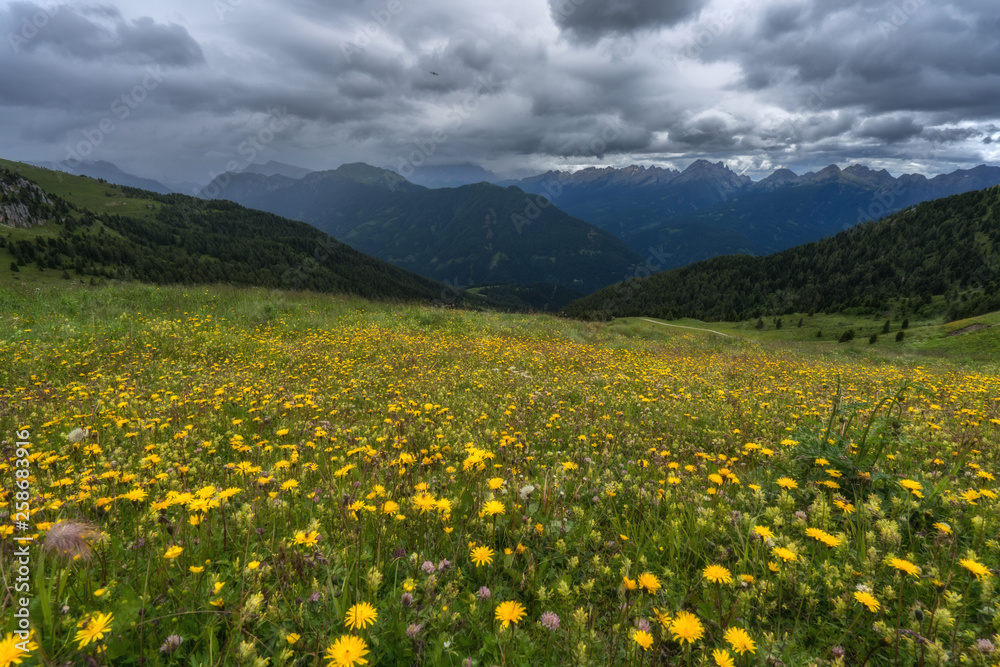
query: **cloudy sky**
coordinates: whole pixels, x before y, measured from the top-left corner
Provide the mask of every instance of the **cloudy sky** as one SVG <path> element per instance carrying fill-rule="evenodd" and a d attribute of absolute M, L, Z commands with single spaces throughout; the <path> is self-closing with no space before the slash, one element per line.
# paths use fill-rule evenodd
<path fill-rule="evenodd" d="M 757 178 L 781 166 L 802 171 L 857 162 L 899 173 L 935 173 L 1000 161 L 1000 4 L 993 0 L 425 0 L 123 0 L 56 3 L 0 0 L 0 156 L 19 160 L 105 159 L 141 176 L 207 182 L 210 173 L 272 159 L 319 170 L 358 160 L 402 170 L 417 164 L 477 163 L 503 175 L 632 163 L 683 168 L 696 158 L 708 158 Z"/>

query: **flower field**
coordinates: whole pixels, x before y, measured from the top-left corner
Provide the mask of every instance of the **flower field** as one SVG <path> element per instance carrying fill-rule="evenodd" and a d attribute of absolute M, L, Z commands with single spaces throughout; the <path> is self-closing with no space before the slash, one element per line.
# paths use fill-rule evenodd
<path fill-rule="evenodd" d="M 291 665 L 820 665 L 1000 665 L 1000 510 L 1000 375 L 921 360 L 883 364 L 794 348 L 690 337 L 626 338 L 604 328 L 541 317 L 456 312 L 256 292 L 135 288 L 107 306 L 109 291 L 6 296 L 5 310 L 20 316 L 0 329 L 0 508 L 4 580 L 0 664 Z M 18 650 L 14 552 L 31 535 L 30 654 Z M 14 521 L 19 431 L 28 431 L 30 527 L 22 531 Z"/>

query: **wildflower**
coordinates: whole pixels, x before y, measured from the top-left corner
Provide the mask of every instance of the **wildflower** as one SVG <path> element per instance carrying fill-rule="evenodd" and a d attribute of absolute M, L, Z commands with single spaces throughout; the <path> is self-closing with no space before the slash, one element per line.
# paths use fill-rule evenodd
<path fill-rule="evenodd" d="M 637 586 L 636 580 L 629 579 L 628 577 L 623 577 L 623 584 L 626 590 L 631 591 L 636 590 Z"/>
<path fill-rule="evenodd" d="M 543 613 L 540 619 L 541 625 L 553 633 L 559 628 L 560 622 L 558 615 L 548 610 L 547 612 Z"/>
<path fill-rule="evenodd" d="M 932 524 L 938 531 L 945 535 L 950 535 L 953 533 L 953 529 L 947 523 L 939 522 Z"/>
<path fill-rule="evenodd" d="M 350 667 L 368 664 L 367 660 L 363 657 L 370 652 L 364 639 L 351 635 L 341 635 L 326 651 L 325 658 L 336 667 Z"/>
<path fill-rule="evenodd" d="M 427 560 L 422 564 L 421 569 L 427 574 L 431 574 L 436 572 L 436 568 L 435 564 L 431 561 Z"/>
<path fill-rule="evenodd" d="M 649 632 L 641 630 L 635 630 L 632 636 L 633 640 L 645 651 L 649 650 L 653 643 L 653 637 Z"/>
<path fill-rule="evenodd" d="M 731 627 L 725 632 L 724 639 L 737 653 L 741 655 L 748 651 L 755 655 L 756 649 L 755 643 L 749 635 L 746 630 L 738 627 Z"/>
<path fill-rule="evenodd" d="M 483 508 L 483 514 L 486 516 L 500 515 L 505 514 L 505 507 L 503 503 L 495 500 L 491 500 L 486 503 Z"/>
<path fill-rule="evenodd" d="M 733 579 L 729 570 L 723 566 L 715 565 L 710 565 L 703 570 L 703 576 L 712 583 L 726 583 L 724 584 L 732 583 Z"/>
<path fill-rule="evenodd" d="M 90 541 L 99 536 L 99 531 L 94 527 L 85 523 L 70 521 L 59 521 L 50 527 L 45 535 L 43 547 L 47 553 L 55 553 L 73 559 L 89 560 L 93 554 Z"/>
<path fill-rule="evenodd" d="M 104 635 L 110 633 L 110 627 L 113 617 L 112 613 L 99 613 L 94 616 L 81 622 L 81 628 L 77 633 L 75 639 L 78 643 L 78 648 L 83 648 L 89 644 L 103 639 Z"/>
<path fill-rule="evenodd" d="M 784 562 L 794 561 L 798 558 L 797 554 L 793 551 L 789 549 L 782 547 L 776 547 L 771 551 L 774 555 L 781 558 Z"/>
<path fill-rule="evenodd" d="M 798 488 L 798 485 L 796 481 L 787 477 L 783 477 L 778 479 L 776 483 L 781 487 L 788 490 L 792 490 Z"/>
<path fill-rule="evenodd" d="M 290 645 L 294 645 L 301 637 L 301 635 L 293 632 L 286 635 L 285 638 L 286 642 Z"/>
<path fill-rule="evenodd" d="M 471 549 L 470 557 L 477 567 L 486 564 L 492 564 L 492 558 L 495 552 L 487 546 L 481 546 Z"/>
<path fill-rule="evenodd" d="M 699 619 L 693 613 L 686 611 L 681 611 L 673 619 L 670 626 L 670 631 L 677 642 L 684 642 L 693 643 L 701 638 L 704 633 L 704 629 Z"/>
<path fill-rule="evenodd" d="M 887 562 L 890 566 L 900 571 L 916 576 L 918 576 L 920 572 L 920 568 L 908 560 L 896 558 L 892 558 Z"/>
<path fill-rule="evenodd" d="M 866 591 L 858 591 L 853 594 L 856 600 L 867 607 L 872 612 L 877 612 L 880 607 L 880 603 L 873 595 Z"/>
<path fill-rule="evenodd" d="M 496 610 L 495 615 L 496 620 L 500 621 L 503 628 L 507 628 L 512 621 L 516 625 L 525 615 L 525 607 L 516 601 L 506 601 L 499 604 Z"/>
<path fill-rule="evenodd" d="M 765 539 L 772 539 L 775 537 L 775 533 L 768 527 L 764 526 L 757 526 L 755 525 L 752 530 L 756 534 Z"/>
<path fill-rule="evenodd" d="M 177 558 L 183 551 L 183 547 L 177 546 L 179 545 L 174 545 L 167 549 L 162 558 L 170 560 Z"/>
<path fill-rule="evenodd" d="M 377 619 L 378 614 L 374 606 L 366 602 L 362 602 L 354 605 L 348 610 L 345 619 L 345 626 L 353 630 L 362 629 L 373 624 Z"/>
<path fill-rule="evenodd" d="M 921 483 L 914 480 L 904 479 L 899 482 L 901 487 L 911 492 L 915 496 L 919 498 L 923 498 Z"/>
<path fill-rule="evenodd" d="M 714 649 L 712 655 L 714 661 L 717 667 L 734 667 L 734 660 L 727 650 L 723 649 Z"/>
<path fill-rule="evenodd" d="M 304 531 L 297 531 L 294 537 L 294 543 L 297 545 L 303 545 L 309 547 L 316 545 L 320 538 L 320 534 L 316 531 L 311 531 L 307 533 Z"/>
<path fill-rule="evenodd" d="M 406 631 L 407 637 L 412 640 L 416 639 L 422 629 L 422 624 L 414 623 L 409 625 Z"/>
<path fill-rule="evenodd" d="M 25 645 L 25 641 L 13 633 L 8 633 L 0 642 L 0 666 L 5 667 L 14 664 L 20 664 L 23 658 L 27 657 L 28 653 L 38 648 L 38 645 L 31 638 L 35 632 L 33 630 Z"/>
<path fill-rule="evenodd" d="M 170 654 L 177 650 L 180 646 L 183 640 L 181 636 L 175 634 L 167 637 L 167 638 L 161 646 L 159 650 L 162 653 Z"/>
<path fill-rule="evenodd" d="M 977 579 L 981 579 L 985 576 L 991 576 L 990 570 L 980 563 L 973 559 L 968 558 L 959 560 L 959 564 L 964 568 L 968 570 L 975 575 Z"/>
<path fill-rule="evenodd" d="M 477 592 L 477 597 L 481 600 L 485 601 L 491 598 L 491 591 L 487 586 L 482 586 Z"/>
<path fill-rule="evenodd" d="M 651 593 L 655 594 L 661 587 L 661 583 L 655 575 L 649 572 L 644 572 L 638 576 L 637 582 L 639 587 L 641 587 Z"/>

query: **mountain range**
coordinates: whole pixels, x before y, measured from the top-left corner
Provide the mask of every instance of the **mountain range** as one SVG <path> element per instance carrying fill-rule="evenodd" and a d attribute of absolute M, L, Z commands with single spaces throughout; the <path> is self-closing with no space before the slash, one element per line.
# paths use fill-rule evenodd
<path fill-rule="evenodd" d="M 1000 168 L 984 166 L 929 178 L 915 173 L 894 177 L 885 170 L 876 171 L 857 164 L 841 169 L 834 165 L 799 176 L 784 168 L 757 182 L 718 163 L 697 160 L 683 171 L 653 167 L 591 168 L 571 173 L 554 171 L 512 183 L 525 191 L 547 196 L 560 208 L 618 236 L 640 253 L 662 246 L 669 250 L 661 268 L 674 268 L 717 255 L 736 254 L 764 255 L 828 236 L 867 220 L 876 219 L 921 202 L 1000 184 Z"/>
<path fill-rule="evenodd" d="M 639 255 L 615 236 L 559 210 L 543 198 L 528 195 L 517 187 L 502 187 L 484 182 L 455 188 L 430 189 L 414 184 L 391 171 L 356 163 L 294 179 L 278 174 L 227 173 L 219 176 L 201 192 L 207 198 L 232 200 L 247 206 L 308 223 L 363 252 L 428 277 L 460 286 L 546 283 L 584 294 L 628 277 L 641 262 Z"/>
<path fill-rule="evenodd" d="M 930 309 L 946 310 L 947 319 L 954 320 L 1000 309 L 1000 186 L 925 202 L 877 221 L 863 223 L 824 239 L 767 256 L 722 256 L 611 286 L 569 304 L 565 310 L 572 316 L 589 319 L 635 316 L 733 321 L 814 311 L 874 314 L 894 311 L 903 316 L 916 312 L 932 316 Z M 943 294 L 945 306 L 931 303 Z"/>

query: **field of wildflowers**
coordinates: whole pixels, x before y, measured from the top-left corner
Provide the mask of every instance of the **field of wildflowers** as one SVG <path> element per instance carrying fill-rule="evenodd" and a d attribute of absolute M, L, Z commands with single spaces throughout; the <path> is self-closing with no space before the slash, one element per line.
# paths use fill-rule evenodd
<path fill-rule="evenodd" d="M 1000 522 L 996 478 L 1000 453 L 1000 375 L 923 360 L 883 365 L 736 340 L 717 341 L 665 332 L 657 338 L 624 338 L 606 327 L 539 317 L 469 313 L 256 291 L 133 288 L 0 296 L 5 311 L 19 314 L 0 328 L 0 547 L 6 592 L 1 604 L 0 665 L 410 665 L 943 665 L 1000 665 Z M 18 637 L 15 549 L 31 535 L 30 642 Z M 15 524 L 18 431 L 28 431 L 29 527 Z"/>

